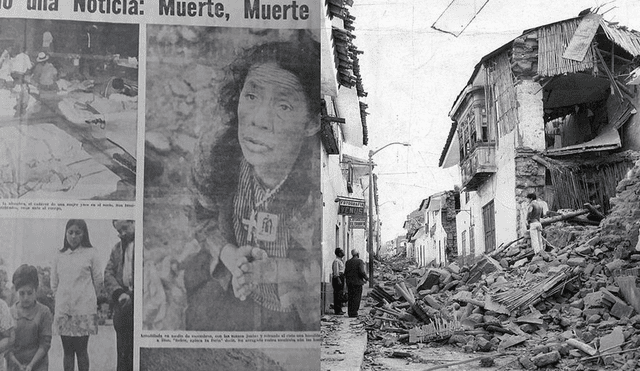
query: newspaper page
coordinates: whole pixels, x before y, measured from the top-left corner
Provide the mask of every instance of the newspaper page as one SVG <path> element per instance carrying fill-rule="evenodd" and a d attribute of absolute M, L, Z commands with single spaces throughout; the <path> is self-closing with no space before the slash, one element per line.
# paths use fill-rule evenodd
<path fill-rule="evenodd" d="M 0 341 L 13 336 L 13 346 L 2 352 L 0 370 L 173 370 L 316 370 L 320 368 L 320 296 L 321 224 L 319 115 L 321 2 L 309 0 L 179 1 L 109 0 L 0 0 L 0 233 L 5 236 L 0 255 Z"/>

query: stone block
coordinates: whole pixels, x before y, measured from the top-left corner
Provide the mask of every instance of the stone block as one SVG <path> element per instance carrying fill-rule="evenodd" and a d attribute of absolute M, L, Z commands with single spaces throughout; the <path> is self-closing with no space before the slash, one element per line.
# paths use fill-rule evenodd
<path fill-rule="evenodd" d="M 586 318 L 588 318 L 592 316 L 596 316 L 599 315 L 605 311 L 601 308 L 590 308 L 582 311 L 582 315 Z"/>
<path fill-rule="evenodd" d="M 599 264 L 597 264 L 592 273 L 592 275 L 596 275 L 601 273 L 603 269 L 603 266 Z"/>
<path fill-rule="evenodd" d="M 634 308 L 623 303 L 617 302 L 613 305 L 613 306 L 610 311 L 610 314 L 614 317 L 620 319 L 625 318 L 629 318 L 633 314 Z"/>
<path fill-rule="evenodd" d="M 522 367 L 528 370 L 533 370 L 537 369 L 537 366 L 530 360 L 528 356 L 523 356 L 519 358 L 518 359 L 519 363 L 523 366 Z"/>
<path fill-rule="evenodd" d="M 594 263 L 590 263 L 585 267 L 584 271 L 584 275 L 586 276 L 590 276 L 594 270 L 595 269 L 595 265 Z"/>
<path fill-rule="evenodd" d="M 610 271 L 608 272 L 612 272 L 616 269 L 619 269 L 626 265 L 626 261 L 625 261 L 621 259 L 616 259 L 606 264 L 606 268 Z"/>
<path fill-rule="evenodd" d="M 427 290 L 432 288 L 433 286 L 438 284 L 440 280 L 440 275 L 437 271 L 433 270 L 429 270 L 419 281 L 417 286 L 418 290 Z"/>
<path fill-rule="evenodd" d="M 575 253 L 582 255 L 591 255 L 593 252 L 593 247 L 590 245 L 581 245 L 574 250 Z"/>
<path fill-rule="evenodd" d="M 455 274 L 459 274 L 460 272 L 460 268 L 458 264 L 456 263 L 452 263 L 447 266 L 447 268 L 451 273 Z M 458 277 L 457 279 L 459 279 Z"/>
<path fill-rule="evenodd" d="M 540 354 L 531 358 L 531 362 L 535 364 L 538 367 L 543 367 L 554 364 L 560 361 L 561 357 L 560 353 L 557 351 L 552 351 L 552 352 Z"/>
<path fill-rule="evenodd" d="M 430 306 L 435 309 L 440 310 L 442 307 L 442 305 L 431 296 L 429 295 L 426 296 L 422 299 Z"/>
<path fill-rule="evenodd" d="M 615 287 L 615 289 L 619 291 L 619 288 L 616 286 L 609 286 L 606 288 L 600 288 L 598 292 L 602 292 L 604 301 L 603 303 L 606 304 L 612 305 L 618 302 L 625 304 L 625 302 L 617 296 L 613 294 L 612 293 L 608 288 L 611 287 Z"/>
<path fill-rule="evenodd" d="M 418 281 L 417 278 L 413 277 L 410 277 L 406 279 L 406 284 L 412 287 L 416 287 Z"/>
<path fill-rule="evenodd" d="M 505 335 L 500 344 L 500 348 L 502 349 L 506 349 L 508 348 L 525 342 L 528 339 L 524 336 L 512 335 Z"/>
<path fill-rule="evenodd" d="M 573 257 L 568 259 L 566 264 L 570 266 L 579 266 L 583 267 L 586 266 L 586 259 L 582 257 Z"/>
<path fill-rule="evenodd" d="M 485 255 L 471 268 L 469 278 L 466 284 L 470 284 L 478 282 L 483 275 L 487 275 L 494 272 L 499 271 L 503 271 L 503 269 L 498 262 L 494 259 Z"/>
<path fill-rule="evenodd" d="M 565 309 L 566 313 L 572 316 L 579 317 L 580 317 L 583 315 L 583 311 L 579 308 L 575 307 L 569 307 Z"/>
<path fill-rule="evenodd" d="M 488 352 L 491 351 L 492 347 L 492 344 L 487 340 L 483 337 L 477 337 L 476 340 L 478 347 L 478 351 L 484 352 Z"/>
<path fill-rule="evenodd" d="M 585 299 L 579 299 L 573 301 L 569 304 L 571 308 L 583 309 L 585 305 L 584 300 Z"/>
<path fill-rule="evenodd" d="M 603 292 L 599 291 L 598 292 L 588 293 L 583 299 L 585 309 L 586 308 L 597 307 L 601 307 L 604 296 Z"/>
<path fill-rule="evenodd" d="M 620 350 L 621 345 L 624 343 L 624 336 L 622 327 L 618 326 L 618 327 L 614 328 L 612 332 L 602 337 L 600 341 L 600 349 L 604 352 L 602 354 L 613 353 L 617 350 Z"/>
<path fill-rule="evenodd" d="M 540 354 L 548 353 L 550 349 L 549 348 L 547 345 L 539 345 L 541 346 L 537 346 L 530 350 L 530 354 L 533 356 Z"/>
<path fill-rule="evenodd" d="M 601 316 L 597 314 L 590 315 L 592 316 L 587 317 L 587 322 L 590 324 L 592 324 L 600 322 L 602 319 L 602 317 Z"/>
<path fill-rule="evenodd" d="M 604 288 L 611 293 L 618 294 L 620 290 L 618 286 L 613 285 L 609 285 Z"/>

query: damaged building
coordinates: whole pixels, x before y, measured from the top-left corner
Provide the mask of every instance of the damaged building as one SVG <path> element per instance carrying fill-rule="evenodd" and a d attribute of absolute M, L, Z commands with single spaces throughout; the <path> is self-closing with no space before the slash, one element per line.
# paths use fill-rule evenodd
<path fill-rule="evenodd" d="M 601 15 L 585 11 L 577 17 L 527 30 L 520 36 L 483 57 L 476 66 L 466 87 L 460 92 L 449 114 L 453 123 L 438 164 L 443 168 L 459 165 L 462 186 L 460 211 L 457 216 L 458 253 L 460 257 L 482 255 L 524 235 L 527 228 L 526 218 L 527 194 L 534 192 L 554 210 L 582 208 L 585 203 L 599 205 L 601 211 L 607 214 L 611 207 L 609 199 L 615 196 L 616 185 L 633 165 L 640 149 L 640 118 L 636 114 L 640 99 L 637 86 L 640 82 L 637 69 L 640 64 L 640 33 L 607 21 Z"/>
<path fill-rule="evenodd" d="M 404 227 L 407 231 L 407 237 L 411 245 L 411 251 L 406 256 L 417 262 L 419 268 L 432 264 L 437 266 L 456 261 L 457 257 L 456 214 L 460 206 L 459 193 L 456 189 L 436 193 L 423 200 L 420 204 L 419 208 L 407 216 Z"/>
<path fill-rule="evenodd" d="M 367 105 L 360 100 L 367 95 L 363 86 L 359 64 L 359 55 L 363 53 L 354 45 L 355 18 L 349 11 L 353 1 L 339 0 L 330 0 L 325 3 L 326 16 L 322 20 L 322 55 L 321 63 L 322 111 L 320 135 L 322 143 L 321 170 L 321 190 L 323 199 L 322 270 L 322 311 L 327 310 L 332 302 L 333 293 L 331 284 L 332 264 L 335 258 L 334 250 L 339 247 L 349 254 L 352 249 L 358 251 L 363 260 L 368 261 L 366 237 L 369 178 L 369 165 L 366 159 L 367 154 L 364 148 L 368 142 L 367 120 Z M 373 197 L 374 206 L 373 210 L 377 211 L 377 197 Z M 376 212 L 374 220 L 378 220 Z"/>

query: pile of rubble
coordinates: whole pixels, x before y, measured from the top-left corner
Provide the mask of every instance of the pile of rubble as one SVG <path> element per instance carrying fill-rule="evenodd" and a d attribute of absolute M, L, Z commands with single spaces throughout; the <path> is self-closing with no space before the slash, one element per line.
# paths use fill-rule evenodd
<path fill-rule="evenodd" d="M 371 337 L 381 349 L 394 349 L 388 356 L 412 357 L 409 344 L 453 345 L 467 352 L 492 352 L 492 357 L 508 354 L 517 354 L 514 367 L 527 369 L 548 368 L 579 370 L 609 369 L 630 370 L 640 369 L 640 290 L 638 286 L 640 251 L 638 232 L 640 225 L 640 161 L 618 185 L 611 212 L 598 226 L 576 225 L 564 220 L 546 227 L 547 250 L 535 256 L 525 238 L 497 249 L 493 254 L 483 256 L 472 266 L 460 267 L 454 263 L 442 268 L 414 268 L 399 260 L 378 269 L 377 286 L 368 294 L 376 303 L 365 320 Z"/>

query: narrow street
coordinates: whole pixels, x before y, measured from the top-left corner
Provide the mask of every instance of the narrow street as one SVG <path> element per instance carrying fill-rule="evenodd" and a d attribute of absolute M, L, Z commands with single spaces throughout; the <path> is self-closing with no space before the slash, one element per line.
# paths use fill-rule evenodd
<path fill-rule="evenodd" d="M 476 258 L 472 264 L 449 263 L 442 266 L 419 266 L 415 261 L 398 254 L 375 262 L 373 289 L 366 287 L 358 319 L 326 314 L 322 321 L 322 370 L 469 370 L 479 368 L 486 370 L 637 370 L 640 366 L 640 292 L 638 284 L 640 254 L 637 219 L 640 206 L 640 160 L 618 185 L 611 212 L 596 225 L 560 215 L 550 218 L 554 223 L 545 223 L 545 250 L 534 255 L 528 238 L 519 239 Z M 358 345 L 366 340 L 366 349 Z"/>

